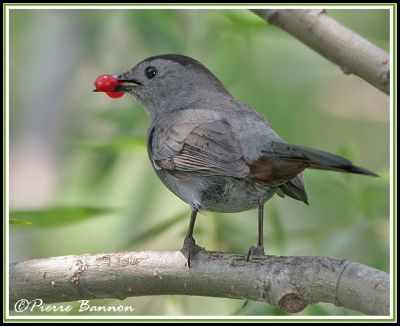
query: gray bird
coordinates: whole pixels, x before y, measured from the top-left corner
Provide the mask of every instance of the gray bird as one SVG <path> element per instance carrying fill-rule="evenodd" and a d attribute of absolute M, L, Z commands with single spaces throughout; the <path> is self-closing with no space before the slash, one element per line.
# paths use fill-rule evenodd
<path fill-rule="evenodd" d="M 318 150 L 297 145 L 288 144 L 274 131 L 268 121 L 258 112 L 235 99 L 215 76 L 199 62 L 183 55 L 168 54 L 151 57 L 141 62 L 129 71 L 115 76 L 123 85 L 116 88 L 115 91 L 123 91 L 131 94 L 143 104 L 150 118 L 150 126 L 147 137 L 148 156 L 155 171 L 165 186 L 181 199 L 190 205 L 192 211 L 189 227 L 182 250 L 190 263 L 190 256 L 194 254 L 196 247 L 193 232 L 196 216 L 199 211 L 229 212 L 239 212 L 258 208 L 258 239 L 257 246 L 251 246 L 247 257 L 254 255 L 264 255 L 263 236 L 263 205 L 275 194 L 289 197 L 308 203 L 307 195 L 304 185 L 302 171 L 307 168 L 346 172 L 373 176 L 377 174 L 356 166 L 349 161 L 339 156 Z"/>

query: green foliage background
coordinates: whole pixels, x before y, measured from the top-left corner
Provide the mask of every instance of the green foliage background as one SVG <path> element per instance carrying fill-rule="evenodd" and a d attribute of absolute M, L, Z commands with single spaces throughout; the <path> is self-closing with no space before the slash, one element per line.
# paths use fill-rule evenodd
<path fill-rule="evenodd" d="M 379 174 L 380 179 L 319 171 L 305 171 L 305 178 L 311 206 L 289 199 L 273 198 L 266 206 L 265 239 L 267 253 L 275 255 L 317 255 L 350 259 L 387 271 L 389 267 L 389 102 L 387 96 L 356 77 L 344 75 L 337 67 L 282 31 L 266 24 L 252 13 L 242 10 L 75 10 L 11 10 L 10 17 L 10 202 L 11 209 L 10 244 L 10 262 L 51 256 L 131 250 L 169 250 L 180 248 L 188 224 L 189 208 L 165 188 L 157 178 L 148 161 L 145 144 L 148 119 L 142 107 L 127 96 L 117 100 L 92 92 L 94 79 L 100 74 L 124 72 L 146 57 L 166 53 L 186 54 L 199 60 L 218 76 L 235 97 L 255 108 L 266 116 L 281 136 L 290 142 L 338 153 Z M 241 300 L 179 296 L 126 298 L 123 304 L 135 306 L 135 315 L 279 315 L 285 314 L 268 305 L 252 302 L 244 307 Z M 201 213 L 195 231 L 197 242 L 210 250 L 246 253 L 250 245 L 256 242 L 256 210 L 234 214 Z M 384 49 L 389 50 L 389 12 L 385 10 L 328 10 L 328 14 Z M 353 311 L 325 304 L 318 304 L 309 307 L 299 315 L 358 315 Z M 119 300 L 96 300 L 92 304 L 121 304 Z"/>

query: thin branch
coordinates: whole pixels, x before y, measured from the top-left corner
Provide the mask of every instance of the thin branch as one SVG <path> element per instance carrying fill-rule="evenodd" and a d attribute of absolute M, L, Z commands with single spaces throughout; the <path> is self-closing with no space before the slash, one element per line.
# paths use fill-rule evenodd
<path fill-rule="evenodd" d="M 125 252 L 106 254 L 90 254 L 39 259 L 10 264 L 10 309 L 14 308 L 19 299 L 42 299 L 45 303 L 64 302 L 85 299 L 116 298 L 123 299 L 127 297 L 150 295 L 189 295 L 247 299 L 266 302 L 287 312 L 299 312 L 309 304 L 320 302 L 326 302 L 352 309 L 372 315 L 389 315 L 389 274 L 351 261 L 319 257 L 285 257 L 275 256 L 255 257 L 247 261 L 243 255 L 200 250 L 191 259 L 189 270 L 186 259 L 180 251 L 163 251 Z"/>
<path fill-rule="evenodd" d="M 329 60 L 337 64 L 341 68 L 344 73 L 357 75 L 366 81 L 389 95 L 390 77 L 390 59 L 389 54 L 346 27 L 342 25 L 335 20 L 326 15 L 324 10 L 295 10 L 257 9 L 252 11 L 266 21 L 283 29 L 293 36 Z"/>

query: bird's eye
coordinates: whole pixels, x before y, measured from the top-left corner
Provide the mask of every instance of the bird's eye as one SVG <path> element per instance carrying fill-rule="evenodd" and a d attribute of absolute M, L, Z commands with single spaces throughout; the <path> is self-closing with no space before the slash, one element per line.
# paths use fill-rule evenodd
<path fill-rule="evenodd" d="M 145 72 L 148 79 L 150 79 L 154 77 L 157 73 L 157 69 L 155 67 L 151 66 L 150 66 L 146 68 Z"/>

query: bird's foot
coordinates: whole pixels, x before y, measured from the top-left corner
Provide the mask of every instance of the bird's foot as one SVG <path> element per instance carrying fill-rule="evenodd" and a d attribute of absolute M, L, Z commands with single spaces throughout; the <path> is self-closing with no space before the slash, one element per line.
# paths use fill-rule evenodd
<path fill-rule="evenodd" d="M 199 251 L 203 249 L 197 245 L 196 246 L 195 240 L 193 237 L 189 237 L 184 240 L 184 242 L 183 246 L 181 250 L 181 251 L 186 258 L 187 260 L 188 265 L 189 269 L 190 267 L 191 258 L 195 256 Z"/>
<path fill-rule="evenodd" d="M 264 248 L 263 246 L 259 246 L 255 247 L 256 246 L 251 246 L 247 254 L 247 256 L 246 260 L 249 261 L 251 256 L 253 256 L 260 257 L 265 256 Z"/>

